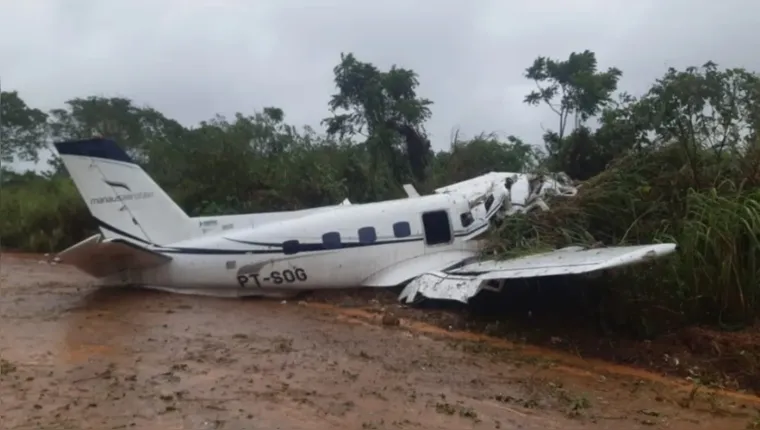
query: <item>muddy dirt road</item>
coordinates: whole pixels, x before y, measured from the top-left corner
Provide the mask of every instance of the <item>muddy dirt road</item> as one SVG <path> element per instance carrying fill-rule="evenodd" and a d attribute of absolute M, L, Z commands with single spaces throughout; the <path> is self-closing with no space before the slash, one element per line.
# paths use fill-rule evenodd
<path fill-rule="evenodd" d="M 294 302 L 224 299 L 173 295 L 140 290 L 98 289 L 72 268 L 39 264 L 36 259 L 5 255 L 0 260 L 0 426 L 4 429 L 398 429 L 553 429 L 598 428 L 741 429 L 753 424 L 757 402 L 754 397 L 690 391 L 669 381 L 584 370 L 542 359 L 541 354 L 530 354 L 486 343 L 472 343 L 466 337 L 405 324 L 383 324 L 380 317 L 362 311 Z"/>

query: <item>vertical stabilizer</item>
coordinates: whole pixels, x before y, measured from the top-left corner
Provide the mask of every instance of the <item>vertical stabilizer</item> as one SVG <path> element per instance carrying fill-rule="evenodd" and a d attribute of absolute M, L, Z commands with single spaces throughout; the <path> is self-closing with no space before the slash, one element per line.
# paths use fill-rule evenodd
<path fill-rule="evenodd" d="M 184 212 L 123 149 L 117 146 L 113 140 L 98 138 L 93 139 L 55 143 L 55 147 L 91 213 L 97 221 L 104 236 L 157 245 L 166 245 L 195 236 L 199 233 L 197 226 Z"/>

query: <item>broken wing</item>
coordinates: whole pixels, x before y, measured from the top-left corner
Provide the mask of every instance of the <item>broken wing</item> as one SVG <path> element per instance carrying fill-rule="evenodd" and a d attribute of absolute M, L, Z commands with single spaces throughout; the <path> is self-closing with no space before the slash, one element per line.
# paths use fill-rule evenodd
<path fill-rule="evenodd" d="M 428 272 L 414 279 L 407 285 L 399 296 L 400 300 L 410 303 L 420 298 L 454 300 L 465 303 L 483 289 L 488 281 L 547 277 L 551 276 L 584 274 L 647 262 L 673 253 L 676 249 L 676 245 L 672 243 L 587 249 L 574 247 L 502 261 L 488 260 L 466 265 L 446 272 Z"/>

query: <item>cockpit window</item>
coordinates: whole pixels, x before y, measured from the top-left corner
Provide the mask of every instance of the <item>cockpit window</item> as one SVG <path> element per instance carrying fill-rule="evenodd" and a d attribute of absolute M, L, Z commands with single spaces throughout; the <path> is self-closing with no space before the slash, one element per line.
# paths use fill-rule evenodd
<path fill-rule="evenodd" d="M 492 206 L 495 200 L 493 194 L 490 194 L 486 200 L 485 202 L 485 206 L 486 212 L 490 211 L 490 209 Z"/>
<path fill-rule="evenodd" d="M 474 222 L 474 218 L 471 212 L 467 211 L 460 214 L 460 220 L 463 227 L 467 227 L 473 223 Z"/>

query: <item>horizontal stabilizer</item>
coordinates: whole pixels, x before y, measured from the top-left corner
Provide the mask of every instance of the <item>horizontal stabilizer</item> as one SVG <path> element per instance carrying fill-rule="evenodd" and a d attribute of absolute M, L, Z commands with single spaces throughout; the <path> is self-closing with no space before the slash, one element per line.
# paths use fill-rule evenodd
<path fill-rule="evenodd" d="M 69 264 L 94 277 L 100 278 L 131 269 L 143 269 L 164 264 L 170 261 L 171 257 L 150 250 L 119 239 L 111 239 L 103 240 L 101 235 L 97 234 L 70 247 L 56 255 L 56 261 L 65 264 Z"/>
<path fill-rule="evenodd" d="M 408 303 L 415 301 L 418 295 L 431 299 L 455 300 L 465 303 L 483 289 L 489 281 L 501 280 L 537 278 L 555 276 L 584 274 L 613 269 L 654 260 L 673 253 L 676 249 L 676 245 L 672 243 L 585 249 L 574 247 L 507 260 L 490 260 L 466 265 L 447 272 L 429 272 L 416 278 L 407 285 L 400 295 L 399 299 Z"/>

